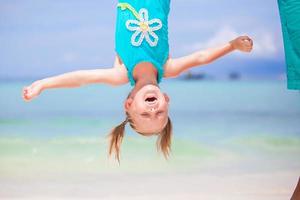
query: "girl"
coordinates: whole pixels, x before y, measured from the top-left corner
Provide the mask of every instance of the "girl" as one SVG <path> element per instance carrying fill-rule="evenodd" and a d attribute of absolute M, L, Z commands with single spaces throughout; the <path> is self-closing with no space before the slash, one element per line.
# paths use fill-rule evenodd
<path fill-rule="evenodd" d="M 176 77 L 185 71 L 193 67 L 207 64 L 235 50 L 239 50 L 245 52 L 251 52 L 253 43 L 249 37 L 243 36 L 237 38 L 221 46 L 206 50 L 198 51 L 186 56 L 174 59 L 169 57 L 168 30 L 168 17 L 170 6 L 170 0 L 120 0 L 117 6 L 117 18 L 115 40 L 115 49 L 117 53 L 113 67 L 106 69 L 80 70 L 36 81 L 29 86 L 23 89 L 23 97 L 25 101 L 29 101 L 40 94 L 43 90 L 53 88 L 79 87 L 87 84 L 98 83 L 108 84 L 118 86 L 129 82 L 133 88 L 124 103 L 124 107 L 126 116 L 124 122 L 114 128 L 110 134 L 110 140 L 109 155 L 114 153 L 117 160 L 120 161 L 120 147 L 124 134 L 125 125 L 129 122 L 130 125 L 135 131 L 144 136 L 158 135 L 157 146 L 163 153 L 167 159 L 170 151 L 172 130 L 172 123 L 168 116 L 169 98 L 167 94 L 161 92 L 159 85 L 163 77 L 166 78 Z"/>

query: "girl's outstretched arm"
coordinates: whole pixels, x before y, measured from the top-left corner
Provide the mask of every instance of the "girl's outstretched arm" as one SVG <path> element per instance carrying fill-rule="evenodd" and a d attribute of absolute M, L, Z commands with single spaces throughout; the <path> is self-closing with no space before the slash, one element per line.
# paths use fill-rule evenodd
<path fill-rule="evenodd" d="M 127 73 L 126 68 L 122 66 L 116 66 L 115 62 L 115 67 L 106 69 L 81 70 L 70 72 L 55 76 L 36 81 L 29 86 L 23 88 L 22 96 L 25 101 L 29 101 L 40 94 L 43 90 L 47 89 L 56 88 L 71 88 L 78 87 L 89 84 L 103 83 L 115 86 L 124 84 L 128 82 Z"/>
<path fill-rule="evenodd" d="M 228 43 L 218 47 L 200 51 L 198 51 L 186 56 L 174 59 L 170 58 L 167 62 L 165 66 L 165 73 L 164 75 L 166 78 L 171 77 L 175 77 L 179 75 L 183 72 L 193 67 L 208 64 L 225 55 L 235 50 L 239 50 L 245 52 L 251 52 L 251 51 L 253 47 L 253 41 L 247 36 L 241 36 L 229 42 Z"/>

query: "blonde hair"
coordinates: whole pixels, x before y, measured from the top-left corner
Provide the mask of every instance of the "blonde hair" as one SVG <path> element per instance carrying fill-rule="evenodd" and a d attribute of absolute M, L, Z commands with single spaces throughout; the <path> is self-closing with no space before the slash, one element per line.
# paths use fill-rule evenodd
<path fill-rule="evenodd" d="M 125 127 L 125 126 L 128 121 L 130 125 L 135 131 L 135 126 L 131 118 L 130 117 L 128 112 L 126 112 L 126 119 L 120 124 L 114 128 L 108 136 L 109 136 L 109 156 L 110 156 L 115 153 L 115 158 L 120 164 L 120 148 L 122 141 L 124 137 Z M 163 130 L 159 133 L 156 144 L 157 148 L 157 150 L 162 152 L 166 160 L 167 159 L 168 159 L 171 149 L 172 126 L 172 122 L 168 116 L 168 121 L 166 125 Z M 142 135 L 143 135 L 143 133 L 137 132 L 138 133 Z"/>

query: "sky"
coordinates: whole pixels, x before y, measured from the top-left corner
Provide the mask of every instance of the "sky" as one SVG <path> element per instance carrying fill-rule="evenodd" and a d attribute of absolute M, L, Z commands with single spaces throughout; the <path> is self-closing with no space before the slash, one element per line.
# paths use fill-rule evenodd
<path fill-rule="evenodd" d="M 48 0 L 26 0 L 22 1 L 12 0 L 0 0 L 0 78 L 15 78 L 45 77 L 76 70 L 112 67 L 115 55 L 114 46 L 114 38 L 117 1 L 89 0 L 91 1 L 67 0 L 54 1 Z M 171 57 L 183 56 L 198 50 L 202 50 L 224 44 L 240 35 L 249 35 L 254 41 L 254 49 L 251 54 L 235 52 L 220 59 L 212 64 L 195 68 L 191 71 L 205 73 L 221 78 L 226 76 L 233 71 L 241 73 L 244 78 L 270 78 L 281 79 L 285 78 L 285 66 L 281 28 L 278 9 L 276 0 L 171 0 L 171 9 L 169 17 L 169 33 L 170 53 Z"/>

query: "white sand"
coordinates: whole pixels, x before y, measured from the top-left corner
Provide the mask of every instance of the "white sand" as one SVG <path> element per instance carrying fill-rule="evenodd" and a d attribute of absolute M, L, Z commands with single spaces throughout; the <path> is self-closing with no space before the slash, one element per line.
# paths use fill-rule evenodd
<path fill-rule="evenodd" d="M 285 171 L 243 174 L 237 173 L 223 173 L 219 172 L 192 173 L 188 172 L 170 173 L 151 173 L 136 174 L 128 173 L 94 174 L 84 177 L 77 175 L 59 176 L 24 179 L 1 179 L 0 182 L 1 187 L 0 192 L 1 199 L 93 199 L 116 200 L 120 199 L 129 200 L 162 200 L 169 199 L 176 200 L 186 199 L 225 200 L 275 200 L 290 199 L 291 196 L 298 180 L 297 174 L 300 171 Z"/>

